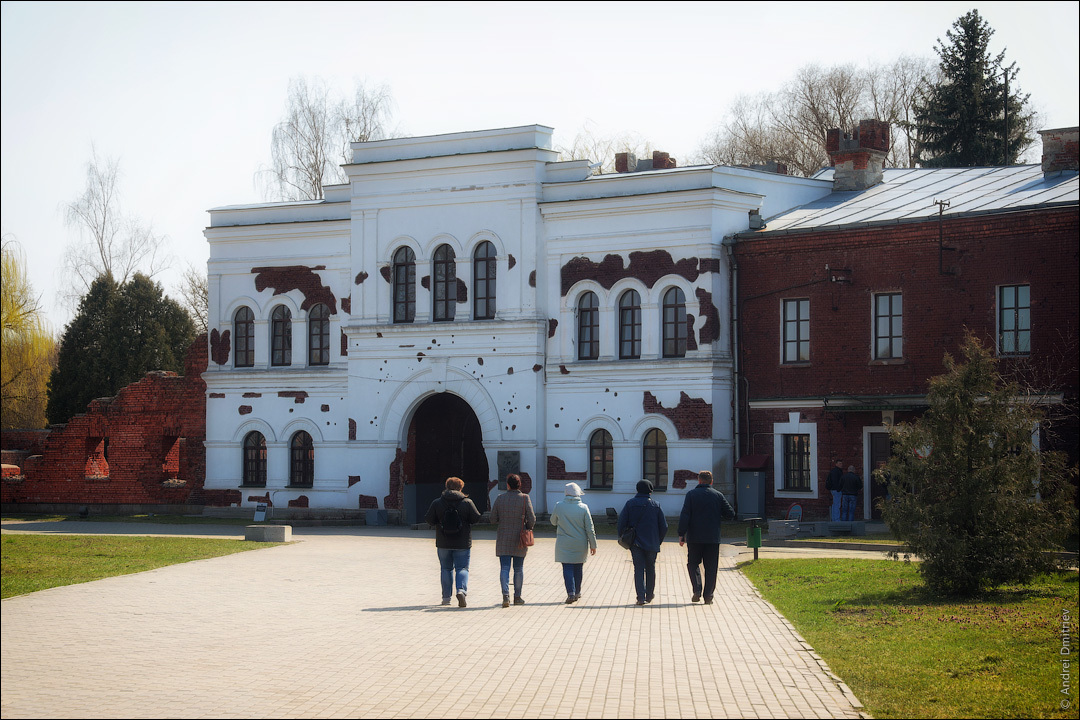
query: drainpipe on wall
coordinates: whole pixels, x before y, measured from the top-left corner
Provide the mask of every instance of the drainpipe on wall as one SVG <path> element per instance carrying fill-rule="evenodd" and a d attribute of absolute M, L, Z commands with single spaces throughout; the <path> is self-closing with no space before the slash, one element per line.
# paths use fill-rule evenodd
<path fill-rule="evenodd" d="M 723 244 L 727 252 L 729 261 L 729 283 L 731 290 L 730 317 L 732 344 L 733 374 L 733 397 L 732 408 L 735 457 L 732 462 L 732 481 L 735 482 L 734 473 L 734 464 L 740 457 L 739 390 L 739 381 L 741 369 L 739 358 L 739 346 L 738 339 L 739 335 L 738 296 L 738 268 L 734 253 L 734 245 L 736 241 L 732 235 L 723 239 Z"/>

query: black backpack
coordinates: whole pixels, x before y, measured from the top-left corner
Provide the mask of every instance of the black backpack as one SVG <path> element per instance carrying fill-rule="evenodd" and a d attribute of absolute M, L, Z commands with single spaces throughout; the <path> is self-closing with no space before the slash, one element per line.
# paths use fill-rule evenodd
<path fill-rule="evenodd" d="M 460 532 L 463 525 L 459 511 L 459 505 L 460 501 L 454 501 L 444 500 L 444 512 L 441 524 L 442 531 L 444 535 L 455 535 Z"/>

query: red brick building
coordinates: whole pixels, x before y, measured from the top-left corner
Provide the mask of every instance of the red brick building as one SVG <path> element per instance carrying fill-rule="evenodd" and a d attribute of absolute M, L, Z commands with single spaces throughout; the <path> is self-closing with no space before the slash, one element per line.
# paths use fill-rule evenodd
<path fill-rule="evenodd" d="M 884 492 L 868 480 L 872 469 L 889 454 L 888 426 L 917 416 L 925 408 L 928 379 L 943 372 L 943 354 L 957 355 L 966 327 L 995 350 L 1003 369 L 1033 380 L 1056 409 L 1071 408 L 1071 417 L 1055 426 L 1072 458 L 1076 459 L 1076 428 L 1078 308 L 1078 217 L 1077 128 L 1044 131 L 1044 166 L 944 169 L 882 169 L 889 125 L 865 120 L 850 138 L 831 130 L 827 141 L 834 166 L 819 177 L 832 176 L 835 190 L 827 197 L 765 221 L 765 228 L 730 237 L 737 275 L 733 319 L 737 334 L 737 441 L 739 456 L 767 454 L 766 515 L 780 518 L 794 502 L 802 506 L 806 517 L 827 518 L 831 499 L 823 481 L 836 459 L 853 466 L 866 483 L 857 517 L 879 517 L 872 501 Z"/>

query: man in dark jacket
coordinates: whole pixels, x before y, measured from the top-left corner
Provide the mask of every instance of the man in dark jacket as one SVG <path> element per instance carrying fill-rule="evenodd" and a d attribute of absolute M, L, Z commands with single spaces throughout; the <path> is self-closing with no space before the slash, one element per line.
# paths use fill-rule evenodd
<path fill-rule="evenodd" d="M 856 502 L 859 494 L 863 488 L 863 481 L 855 472 L 855 467 L 851 465 L 841 479 L 841 521 L 853 521 L 855 518 Z"/>
<path fill-rule="evenodd" d="M 705 604 L 712 604 L 717 576 L 722 519 L 734 519 L 736 513 L 723 494 L 712 487 L 713 479 L 711 471 L 701 471 L 698 475 L 698 485 L 686 494 L 679 521 L 678 532 L 680 545 L 687 544 L 688 556 L 687 565 L 693 592 L 692 601 L 697 602 L 704 596 Z M 699 568 L 704 563 L 704 587 Z"/>
<path fill-rule="evenodd" d="M 459 607 L 466 607 L 467 584 L 471 550 L 471 525 L 478 521 L 481 515 L 472 501 L 463 492 L 464 482 L 455 476 L 446 479 L 444 492 L 430 506 L 425 517 L 427 524 L 435 527 L 437 551 L 441 570 L 442 605 L 450 605 L 452 590 L 456 584 Z"/>
<path fill-rule="evenodd" d="M 637 605 L 643 605 L 653 601 L 656 577 L 655 568 L 656 558 L 668 529 L 668 525 L 662 509 L 656 501 L 651 499 L 652 483 L 643 479 L 636 484 L 637 494 L 626 503 L 618 516 L 617 531 L 619 538 L 632 526 L 636 532 L 634 542 L 630 549 L 634 567 Z"/>
<path fill-rule="evenodd" d="M 840 520 L 841 514 L 841 491 L 843 472 L 842 460 L 836 460 L 833 467 L 828 474 L 826 482 L 826 489 L 831 493 L 832 505 L 830 509 L 830 519 L 835 522 Z"/>

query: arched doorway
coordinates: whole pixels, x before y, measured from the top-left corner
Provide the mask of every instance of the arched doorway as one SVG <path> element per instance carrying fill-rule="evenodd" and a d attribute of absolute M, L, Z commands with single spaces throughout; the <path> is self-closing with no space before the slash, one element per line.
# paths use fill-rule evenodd
<path fill-rule="evenodd" d="M 417 409 L 410 424 L 405 464 L 413 468 L 413 492 L 406 486 L 406 510 L 412 509 L 416 522 L 422 521 L 431 502 L 441 494 L 447 477 L 456 476 L 465 481 L 465 493 L 471 497 L 479 510 L 483 513 L 487 508 L 488 463 L 484 450 L 481 426 L 475 413 L 466 401 L 450 393 L 440 393 L 427 398 Z M 410 503 L 409 494 L 415 495 Z"/>

